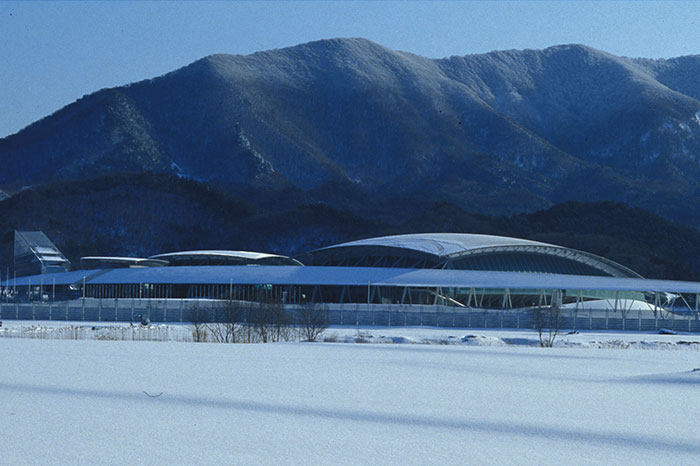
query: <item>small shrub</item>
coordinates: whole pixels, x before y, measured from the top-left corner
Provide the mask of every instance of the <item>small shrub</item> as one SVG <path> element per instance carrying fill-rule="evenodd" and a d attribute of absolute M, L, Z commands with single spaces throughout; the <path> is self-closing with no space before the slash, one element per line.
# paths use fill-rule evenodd
<path fill-rule="evenodd" d="M 308 303 L 301 306 L 301 325 L 300 329 L 301 337 L 304 341 L 311 342 L 316 341 L 319 337 L 328 327 L 328 307 L 318 304 Z"/>
<path fill-rule="evenodd" d="M 334 334 L 327 335 L 323 338 L 323 342 L 335 343 L 339 341 L 339 339 L 337 333 L 332 333 Z"/>
<path fill-rule="evenodd" d="M 355 338 L 355 343 L 368 343 L 369 341 L 369 335 L 357 329 L 356 335 Z"/>

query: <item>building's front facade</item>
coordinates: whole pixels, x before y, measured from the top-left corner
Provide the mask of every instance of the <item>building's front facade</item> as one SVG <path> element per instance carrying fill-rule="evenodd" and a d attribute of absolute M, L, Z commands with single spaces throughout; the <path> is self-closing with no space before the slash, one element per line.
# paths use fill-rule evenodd
<path fill-rule="evenodd" d="M 551 305 L 581 307 L 602 300 L 617 308 L 632 302 L 655 309 L 684 294 L 688 296 L 688 308 L 696 307 L 700 283 L 645 279 L 625 266 L 592 254 L 549 244 L 520 239 L 483 235 L 432 233 L 371 238 L 327 247 L 301 255 L 297 260 L 277 255 L 236 251 L 194 251 L 155 255 L 147 259 L 89 257 L 86 263 L 106 267 L 21 277 L 0 284 L 6 290 L 19 299 L 62 300 L 82 298 L 110 299 L 156 299 L 165 300 L 200 299 L 237 302 L 273 301 L 289 305 L 316 303 L 339 307 L 350 305 L 378 305 L 389 309 L 408 308 L 412 306 L 439 306 L 458 309 L 525 309 Z"/>

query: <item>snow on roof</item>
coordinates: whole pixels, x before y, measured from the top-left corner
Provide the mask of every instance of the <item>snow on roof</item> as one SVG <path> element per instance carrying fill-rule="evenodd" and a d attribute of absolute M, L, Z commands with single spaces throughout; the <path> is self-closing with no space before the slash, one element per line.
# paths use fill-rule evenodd
<path fill-rule="evenodd" d="M 32 248 L 33 249 L 35 253 L 45 255 L 55 255 L 59 254 L 59 251 L 55 248 L 37 246 Z"/>
<path fill-rule="evenodd" d="M 413 250 L 438 256 L 447 256 L 471 250 L 492 247 L 515 246 L 543 246 L 561 248 L 561 246 L 553 245 L 529 240 L 491 235 L 456 233 L 424 233 L 422 234 L 411 234 L 388 236 L 358 240 L 339 244 L 320 249 L 320 250 L 345 247 L 366 246 L 381 246 Z"/>
<path fill-rule="evenodd" d="M 69 261 L 63 257 L 57 254 L 53 254 L 49 255 L 45 254 L 35 256 L 42 261 L 47 262 L 58 262 L 65 263 Z"/>
<path fill-rule="evenodd" d="M 563 304 L 562 309 L 572 309 L 587 310 L 591 309 L 596 310 L 606 309 L 610 310 L 621 309 L 629 311 L 654 311 L 655 309 L 653 304 L 638 300 L 628 299 L 618 299 L 616 304 L 615 299 L 594 299 L 596 300 L 583 301 L 576 303 Z"/>
<path fill-rule="evenodd" d="M 74 271 L 49 273 L 40 275 L 26 276 L 11 278 L 3 282 L 0 282 L 0 286 L 6 287 L 21 286 L 26 286 L 30 284 L 37 285 L 43 283 L 44 286 L 53 284 L 55 279 L 55 285 L 67 285 L 82 282 L 84 277 L 87 283 L 93 277 L 104 271 L 99 269 L 81 270 Z"/>
<path fill-rule="evenodd" d="M 89 284 L 136 284 L 141 283 L 164 284 L 262 284 L 283 285 L 334 285 L 365 286 L 369 284 L 381 286 L 483 288 L 596 290 L 621 291 L 646 291 L 700 293 L 700 283 L 650 279 L 511 272 L 499 272 L 444 269 L 406 269 L 351 267 L 284 266 L 184 266 L 172 267 L 117 269 L 67 272 L 16 278 L 16 286 L 25 286 L 30 282 L 36 285 L 42 280 L 44 284 L 51 283 L 54 277 L 57 285 L 80 282 L 84 276 Z M 8 280 L 2 286 L 13 286 L 13 280 Z"/>
<path fill-rule="evenodd" d="M 83 260 L 104 260 L 115 261 L 132 262 L 137 261 L 150 260 L 150 259 L 130 257 L 112 256 L 85 256 L 80 258 Z"/>
<path fill-rule="evenodd" d="M 275 257 L 282 258 L 286 256 L 265 253 L 245 251 L 219 250 L 197 250 L 195 251 L 186 251 L 167 253 L 150 256 L 149 259 L 163 259 L 181 257 L 201 257 L 205 256 L 214 257 L 225 257 L 247 259 L 256 260 Z"/>
<path fill-rule="evenodd" d="M 169 263 L 164 260 L 148 258 L 122 257 L 114 256 L 86 256 L 80 258 L 81 264 L 100 263 L 116 263 L 130 265 L 161 266 L 167 265 Z"/>

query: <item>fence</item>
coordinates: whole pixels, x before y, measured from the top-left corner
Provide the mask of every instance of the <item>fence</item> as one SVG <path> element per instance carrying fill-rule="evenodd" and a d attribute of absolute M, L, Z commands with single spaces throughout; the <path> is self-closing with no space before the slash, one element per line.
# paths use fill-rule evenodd
<path fill-rule="evenodd" d="M 219 320 L 227 309 L 246 310 L 256 305 L 249 302 L 209 300 L 141 299 L 98 299 L 88 298 L 64 302 L 0 303 L 0 319 L 109 322 L 139 322 L 144 315 L 152 322 L 188 322 L 193 309 L 203 310 L 206 321 Z M 536 326 L 533 309 L 501 310 L 469 308 L 433 305 L 349 304 L 327 304 L 322 306 L 330 325 L 386 326 L 431 326 L 440 327 L 532 329 Z M 610 310 L 586 310 L 585 311 L 561 310 L 560 328 L 570 330 L 604 330 L 653 331 L 661 329 L 688 332 L 700 332 L 700 320 L 697 313 L 680 315 L 664 311 L 659 312 L 655 315 L 647 311 L 629 311 L 624 314 Z M 291 322 L 303 322 L 304 305 L 286 305 L 285 309 Z M 246 312 L 239 312 L 236 317 L 245 322 Z"/>

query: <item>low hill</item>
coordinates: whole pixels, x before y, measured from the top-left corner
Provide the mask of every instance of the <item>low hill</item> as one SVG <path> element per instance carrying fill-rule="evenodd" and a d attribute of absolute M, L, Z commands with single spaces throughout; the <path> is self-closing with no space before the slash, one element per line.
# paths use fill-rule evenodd
<path fill-rule="evenodd" d="M 95 255 L 144 256 L 181 250 L 205 249 L 261 250 L 284 253 L 310 249 L 377 229 L 376 223 L 330 207 L 302 205 L 272 212 L 263 209 L 254 203 L 219 192 L 203 184 L 169 175 L 149 174 L 124 174 L 70 182 L 62 182 L 23 191 L 0 203 L 0 266 L 3 271 L 12 264 L 14 230 L 43 230 L 76 266 L 81 256 Z"/>

